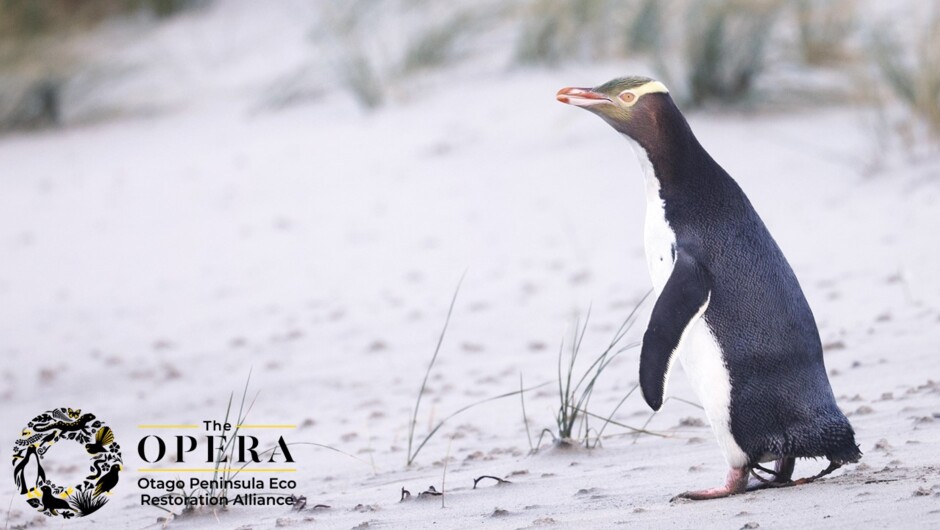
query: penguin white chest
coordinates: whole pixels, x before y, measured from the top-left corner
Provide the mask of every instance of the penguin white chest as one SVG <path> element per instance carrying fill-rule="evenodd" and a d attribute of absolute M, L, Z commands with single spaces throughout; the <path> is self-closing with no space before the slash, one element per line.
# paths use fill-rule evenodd
<path fill-rule="evenodd" d="M 644 227 L 644 246 L 648 269 L 655 290 L 657 294 L 661 292 L 672 271 L 674 265 L 676 236 L 665 217 L 665 204 L 660 195 L 660 184 L 646 151 L 635 141 L 625 136 L 635 151 L 644 176 L 647 206 Z"/>
<path fill-rule="evenodd" d="M 653 177 L 647 179 L 647 209 L 644 230 L 644 246 L 648 269 L 654 288 L 657 294 L 661 292 L 671 274 L 674 264 L 676 238 L 665 217 L 664 203 L 660 197 L 658 181 Z"/>

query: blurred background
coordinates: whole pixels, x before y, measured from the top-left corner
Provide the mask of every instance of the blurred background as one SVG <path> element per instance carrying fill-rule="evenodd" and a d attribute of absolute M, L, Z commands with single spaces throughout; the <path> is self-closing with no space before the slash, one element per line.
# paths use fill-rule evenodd
<path fill-rule="evenodd" d="M 509 75 L 524 70 L 613 61 L 635 61 L 668 85 L 685 109 L 719 104 L 749 110 L 839 105 L 871 105 L 885 110 L 896 104 L 909 112 L 906 121 L 893 115 L 890 124 L 906 146 L 925 135 L 935 141 L 940 133 L 939 78 L 940 16 L 936 2 L 884 2 L 857 0 L 679 0 L 675 1 L 537 0 L 458 2 L 357 0 L 343 3 L 278 1 L 262 7 L 239 1 L 210 0 L 3 0 L 0 6 L 0 130 L 7 132 L 73 126 L 163 112 L 205 99 L 244 97 L 246 112 L 268 112 L 338 96 L 352 99 L 365 112 L 416 100 L 416 90 L 440 90 L 458 75 Z"/>

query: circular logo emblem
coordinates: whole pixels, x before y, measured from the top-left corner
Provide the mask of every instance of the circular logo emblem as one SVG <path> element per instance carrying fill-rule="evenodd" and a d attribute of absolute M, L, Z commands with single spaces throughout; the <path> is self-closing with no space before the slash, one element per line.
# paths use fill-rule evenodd
<path fill-rule="evenodd" d="M 68 518 L 85 516 L 95 512 L 107 503 L 111 492 L 117 484 L 122 463 L 120 447 L 115 441 L 113 431 L 93 414 L 83 413 L 80 409 L 58 408 L 39 415 L 32 419 L 23 430 L 13 449 L 13 473 L 16 487 L 20 494 L 26 497 L 26 502 L 45 515 Z M 79 484 L 58 485 L 43 467 L 43 458 L 60 443 L 77 443 L 82 445 L 88 456 L 88 462 L 75 462 L 76 465 L 87 465 L 90 472 Z"/>

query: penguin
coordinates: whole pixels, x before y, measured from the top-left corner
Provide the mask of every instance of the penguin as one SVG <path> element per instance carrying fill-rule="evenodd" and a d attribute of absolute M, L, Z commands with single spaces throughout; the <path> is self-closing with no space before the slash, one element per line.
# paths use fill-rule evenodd
<path fill-rule="evenodd" d="M 15 482 L 22 495 L 27 493 L 25 473 L 26 468 L 31 460 L 35 460 L 37 468 L 37 476 L 36 481 L 37 485 L 41 481 L 45 481 L 46 477 L 37 450 L 37 446 L 34 444 L 28 446 L 24 454 L 15 453 L 13 458 L 14 462 L 18 459 L 23 459 L 18 463 L 14 465 L 14 476 Z"/>
<path fill-rule="evenodd" d="M 670 371 L 676 359 L 680 361 L 703 408 L 730 469 L 723 487 L 686 492 L 674 497 L 696 500 L 719 498 L 769 486 L 788 486 L 810 482 L 862 457 L 851 424 L 837 406 L 825 368 L 821 344 L 815 319 L 792 268 L 741 188 L 701 145 L 663 83 L 646 77 L 624 77 L 590 88 L 563 88 L 555 95 L 560 102 L 581 107 L 600 117 L 628 140 L 640 163 L 645 182 L 647 208 L 644 235 L 646 261 L 657 298 L 641 345 L 639 373 L 643 398 L 655 412 L 662 408 Z M 792 475 L 796 458 L 828 458 L 829 466 L 816 476 L 794 481 Z M 773 471 L 761 464 L 774 461 Z"/>

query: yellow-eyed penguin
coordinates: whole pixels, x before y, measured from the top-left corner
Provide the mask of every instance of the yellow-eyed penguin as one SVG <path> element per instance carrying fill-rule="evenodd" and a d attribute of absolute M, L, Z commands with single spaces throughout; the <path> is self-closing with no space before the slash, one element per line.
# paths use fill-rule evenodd
<path fill-rule="evenodd" d="M 603 119 L 628 140 L 639 159 L 645 179 L 646 197 L 645 248 L 649 271 L 658 297 L 641 347 L 640 384 L 644 398 L 655 411 L 662 406 L 670 367 L 679 358 L 701 402 L 730 469 L 725 486 L 678 495 L 690 499 L 718 498 L 761 487 L 809 482 L 861 457 L 851 425 L 836 404 L 827 375 L 816 322 L 795 275 L 781 251 L 741 188 L 705 151 L 663 84 L 645 77 L 625 77 L 591 88 L 564 88 L 556 94 L 559 101 L 584 108 Z M 827 458 L 831 465 L 819 475 L 796 482 L 791 479 L 796 458 Z M 748 477 L 758 468 L 773 476 L 749 484 Z M 775 460 L 775 470 L 765 469 L 759 464 Z"/>

